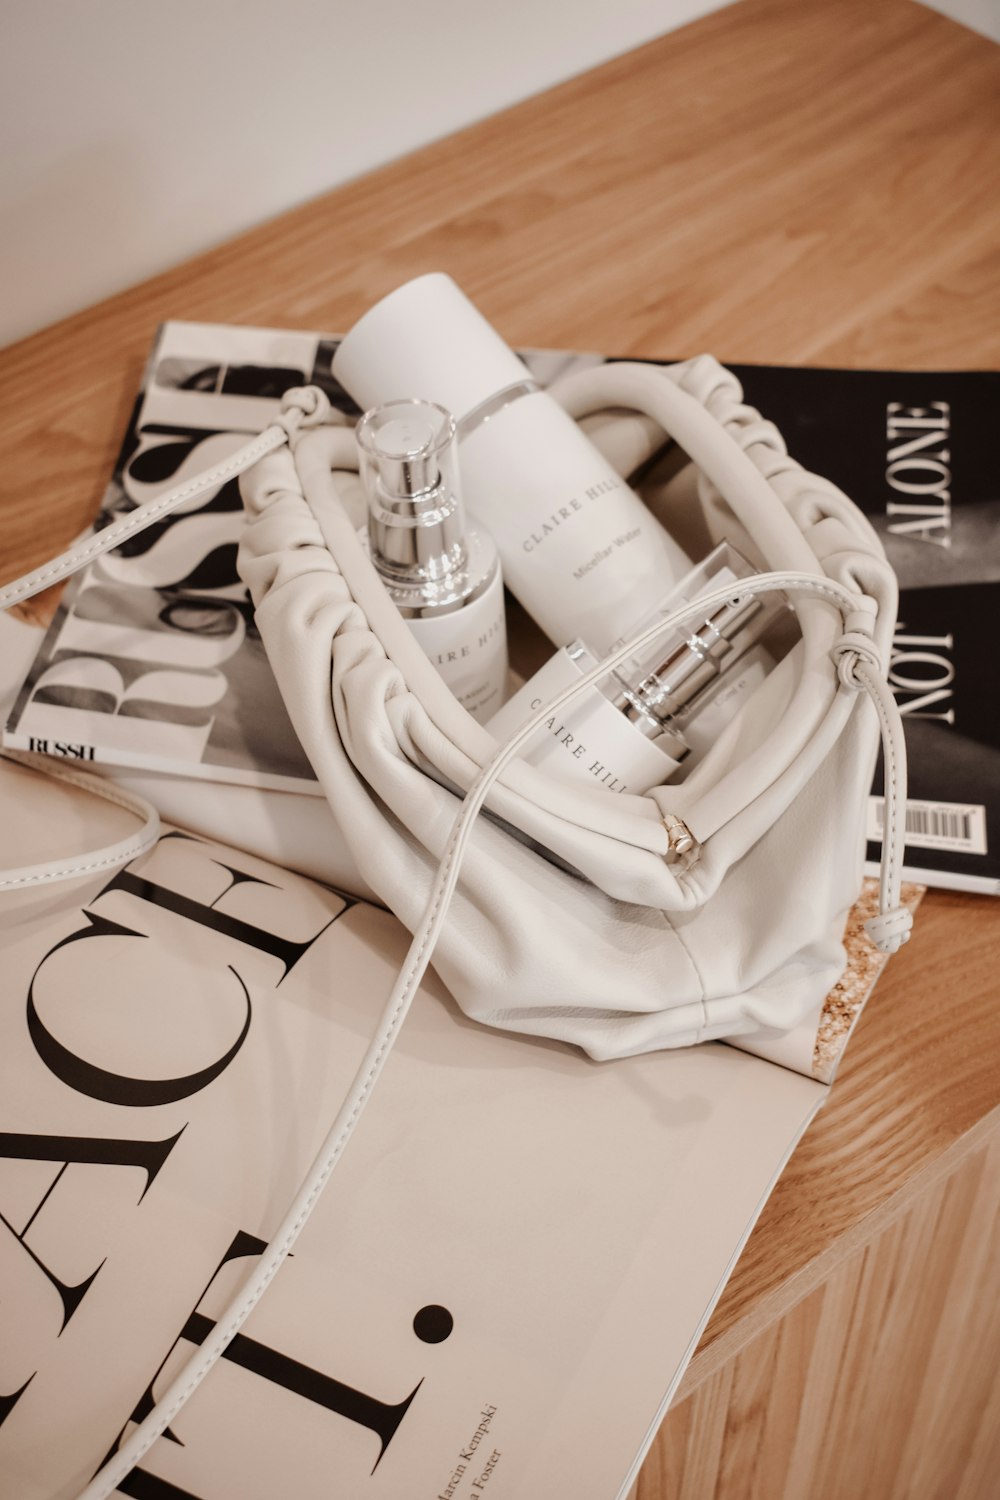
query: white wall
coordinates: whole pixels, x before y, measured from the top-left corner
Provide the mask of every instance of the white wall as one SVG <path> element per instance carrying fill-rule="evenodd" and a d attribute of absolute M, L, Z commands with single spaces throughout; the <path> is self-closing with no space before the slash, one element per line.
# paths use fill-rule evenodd
<path fill-rule="evenodd" d="M 0 344 L 7 343 L 378 165 L 704 14 L 727 0 L 395 0 L 348 4 L 341 0 L 2 0 L 0 73 Z"/>
<path fill-rule="evenodd" d="M 1000 43 L 1000 0 L 922 0 L 931 8 L 999 43 Z"/>

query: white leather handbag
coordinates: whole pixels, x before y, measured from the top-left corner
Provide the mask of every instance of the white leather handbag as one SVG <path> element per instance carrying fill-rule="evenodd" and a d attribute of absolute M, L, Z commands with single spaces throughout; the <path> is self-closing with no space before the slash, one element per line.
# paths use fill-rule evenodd
<path fill-rule="evenodd" d="M 72 572 L 224 478 L 240 472 L 248 520 L 238 560 L 285 703 L 361 879 L 415 933 L 434 920 L 434 964 L 466 1013 L 487 1025 L 571 1041 L 599 1059 L 790 1027 L 819 1004 L 843 971 L 843 920 L 860 890 L 866 805 L 880 727 L 886 759 L 886 815 L 878 917 L 867 925 L 875 945 L 890 953 L 906 940 L 912 918 L 899 899 L 906 750 L 884 667 L 895 621 L 896 583 L 877 537 L 862 513 L 836 488 L 793 462 L 776 428 L 743 403 L 738 381 L 708 356 L 667 367 L 619 363 L 584 370 L 550 389 L 575 418 L 604 412 L 606 425 L 640 412 L 660 425 L 687 456 L 689 482 L 676 485 L 710 545 L 726 537 L 763 571 L 740 584 L 740 594 L 782 591 L 794 607 L 801 636 L 686 780 L 636 796 L 574 785 L 517 759 L 517 751 L 539 723 L 648 641 L 692 620 L 716 601 L 707 593 L 627 642 L 502 746 L 458 704 L 407 629 L 362 548 L 342 493 L 342 473 L 357 467 L 353 434 L 317 388 L 288 392 L 281 421 L 224 463 L 151 502 L 0 593 L 2 608 Z"/>
<path fill-rule="evenodd" d="M 866 805 L 878 735 L 870 694 L 885 732 L 890 801 L 902 806 L 904 759 L 898 721 L 882 668 L 895 620 L 896 583 L 868 521 L 843 495 L 790 460 L 776 429 L 742 404 L 739 384 L 712 359 L 663 368 L 623 363 L 587 370 L 552 390 L 576 418 L 604 408 L 631 409 L 655 418 L 697 467 L 700 501 L 713 541 L 724 535 L 765 571 L 740 592 L 783 591 L 794 605 L 801 637 L 686 781 L 636 796 L 576 786 L 515 758 L 532 728 L 631 652 L 634 640 L 540 713 L 504 748 L 455 701 L 393 607 L 363 550 L 338 491 L 338 470 L 352 466 L 352 435 L 334 423 L 319 391 L 292 396 L 303 417 L 287 445 L 259 462 L 241 481 L 248 519 L 238 562 L 291 717 L 364 879 L 412 932 L 418 929 L 436 867 L 451 872 L 450 909 L 436 942 L 434 963 L 466 1014 L 488 1025 L 572 1041 L 599 1059 L 791 1025 L 825 996 L 842 971 L 844 918 L 860 889 Z M 889 951 L 905 937 L 911 917 L 898 903 L 899 834 L 895 812 L 887 826 L 881 914 L 869 931 Z M 709 593 L 653 626 L 649 638 L 691 620 L 716 601 Z M 493 816 L 470 825 L 480 804 Z"/>
<path fill-rule="evenodd" d="M 248 518 L 238 566 L 253 595 L 258 625 L 290 715 L 362 877 L 414 935 L 409 953 L 337 1119 L 255 1273 L 135 1436 L 85 1493 L 103 1496 L 151 1444 L 231 1340 L 284 1259 L 351 1136 L 430 958 L 465 1013 L 490 1026 L 572 1042 L 598 1060 L 789 1028 L 821 1002 L 843 970 L 843 922 L 861 887 L 865 812 L 880 728 L 885 752 L 886 809 L 879 914 L 867 924 L 871 939 L 886 953 L 906 942 L 912 917 L 899 898 L 906 760 L 900 722 L 884 673 L 896 615 L 896 584 L 873 529 L 844 495 L 791 460 L 776 429 L 743 403 L 739 384 L 711 358 L 703 357 L 667 368 L 621 363 L 586 370 L 551 390 L 576 419 L 607 410 L 641 413 L 659 423 L 689 459 L 687 503 L 696 505 L 709 545 L 725 536 L 763 571 L 738 585 L 740 594 L 782 591 L 795 609 L 799 638 L 685 781 L 637 796 L 575 786 L 517 759 L 537 725 L 638 649 L 732 597 L 732 586 L 701 595 L 626 642 L 501 746 L 460 707 L 411 636 L 364 553 L 341 493 L 338 471 L 354 468 L 353 435 L 315 387 L 288 392 L 280 421 L 213 470 L 149 503 L 0 593 L 0 608 L 53 583 L 213 485 L 240 472 Z M 6 886 L 28 885 L 131 859 L 156 838 L 155 815 L 147 809 L 144 835 L 81 861 L 7 873 Z"/>

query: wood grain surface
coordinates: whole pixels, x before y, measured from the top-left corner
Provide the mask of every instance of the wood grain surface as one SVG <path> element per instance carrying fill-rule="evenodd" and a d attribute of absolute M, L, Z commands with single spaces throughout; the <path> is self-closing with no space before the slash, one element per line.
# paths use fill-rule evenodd
<path fill-rule="evenodd" d="M 920 1197 L 868 1245 L 851 1253 L 803 1300 L 756 1335 L 741 1351 L 667 1414 L 634 1493 L 635 1500 L 803 1500 L 862 1497 L 866 1500 L 984 1500 L 997 1494 L 1000 1385 L 996 1356 L 1000 1334 L 1000 1258 L 996 1253 L 1000 1223 L 1000 1137 L 996 1132 L 960 1168 Z"/>
<path fill-rule="evenodd" d="M 1000 134 L 996 128 L 1000 51 L 980 37 L 907 0 L 745 0 L 266 224 L 232 242 L 13 346 L 2 355 L 0 399 L 4 461 L 2 577 L 12 577 L 58 550 L 89 520 L 108 476 L 157 323 L 172 317 L 343 331 L 370 302 L 406 278 L 434 268 L 450 271 L 512 342 L 681 358 L 707 348 L 723 360 L 926 368 L 1000 365 Z M 1000 1008 L 997 1003 L 1000 908 L 987 898 L 932 892 L 922 906 L 913 940 L 890 964 L 849 1048 L 831 1099 L 780 1182 L 710 1324 L 667 1427 L 679 1445 L 672 1460 L 655 1449 L 639 1490 L 642 1500 L 758 1495 L 774 1500 L 988 1495 L 989 1459 L 1000 1473 L 1000 1450 L 984 1448 L 958 1484 L 963 1424 L 944 1430 L 968 1304 L 950 1301 L 958 1265 L 933 1240 L 934 1214 L 950 1214 L 971 1276 L 983 1271 L 972 1167 L 1000 1129 Z M 830 1372 L 873 1389 L 876 1411 L 897 1354 L 908 1370 L 937 1337 L 941 1377 L 913 1378 L 911 1408 L 946 1453 L 907 1488 L 829 1457 L 854 1408 Z M 866 1266 L 880 1244 L 914 1275 L 914 1340 L 877 1359 L 880 1321 L 900 1311 L 887 1286 L 866 1292 Z M 782 1411 L 753 1426 L 783 1328 Z M 750 1444 L 754 1487 L 737 1483 Z M 793 1392 L 808 1377 L 810 1396 L 800 1413 Z M 969 1399 L 988 1411 L 983 1375 Z M 898 1432 L 915 1454 L 923 1438 Z M 684 1457 L 696 1430 L 698 1457 Z"/>

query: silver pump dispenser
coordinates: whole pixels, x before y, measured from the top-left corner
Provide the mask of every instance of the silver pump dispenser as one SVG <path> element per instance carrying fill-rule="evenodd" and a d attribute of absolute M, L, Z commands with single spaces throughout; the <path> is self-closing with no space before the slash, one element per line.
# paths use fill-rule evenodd
<path fill-rule="evenodd" d="M 730 658 L 737 659 L 762 635 L 774 619 L 775 609 L 766 609 L 757 598 L 734 594 L 734 598 L 711 612 L 686 635 L 675 636 L 645 656 L 622 665 L 611 674 L 608 695 L 614 704 L 643 734 L 662 741 L 665 735 L 678 743 L 669 751 L 680 759 L 686 752 L 686 746 L 676 729 L 686 710 L 727 666 Z"/>
<path fill-rule="evenodd" d="M 368 411 L 358 424 L 359 465 L 368 503 L 368 541 L 371 558 L 400 612 L 409 617 L 449 613 L 477 599 L 490 584 L 497 569 L 492 548 L 485 548 L 479 532 L 468 531 L 459 487 L 455 420 L 446 409 L 429 401 L 410 399 L 390 402 Z"/>

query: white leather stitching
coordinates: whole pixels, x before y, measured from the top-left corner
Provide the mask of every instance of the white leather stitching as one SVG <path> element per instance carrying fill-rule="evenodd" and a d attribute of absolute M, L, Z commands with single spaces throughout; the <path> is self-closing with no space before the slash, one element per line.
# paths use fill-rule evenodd
<path fill-rule="evenodd" d="M 235 477 L 286 442 L 292 443 L 300 429 L 322 425 L 330 416 L 330 404 L 325 392 L 314 386 L 291 388 L 283 394 L 281 410 L 273 423 L 227 459 L 132 511 L 120 520 L 89 538 L 84 545 L 71 548 L 40 568 L 0 588 L 0 609 L 8 608 L 78 570 L 88 562 L 128 540 L 186 501 Z"/>
<path fill-rule="evenodd" d="M 831 653 L 837 664 L 839 680 L 850 691 L 866 690 L 877 711 L 883 747 L 885 796 L 885 816 L 880 870 L 879 915 L 865 922 L 866 933 L 881 951 L 892 954 L 908 940 L 913 918 L 907 909 L 900 906 L 901 870 L 905 841 L 906 771 L 905 744 L 900 716 L 892 693 L 885 679 L 880 656 L 872 641 L 860 631 L 848 631 L 838 640 Z"/>
<path fill-rule="evenodd" d="M 144 824 L 138 832 L 117 843 L 92 851 L 76 859 L 53 861 L 4 871 L 0 884 L 0 890 L 14 890 L 81 877 L 99 870 L 113 868 L 137 858 L 155 844 L 160 834 L 159 813 L 148 801 L 94 775 L 62 765 L 49 757 L 4 749 L 3 757 L 80 788 L 141 818 Z"/>
<path fill-rule="evenodd" d="M 0 589 L 0 609 L 8 608 L 71 574 L 99 556 L 131 538 L 180 505 L 199 494 L 232 478 L 288 440 L 284 425 L 274 424 L 224 462 L 137 508 L 121 520 L 95 534 L 84 545 L 69 549 L 50 562 Z"/>
<path fill-rule="evenodd" d="M 895 952 L 909 940 L 913 921 L 911 912 L 905 907 L 900 906 L 893 910 L 869 919 L 864 924 L 865 930 L 873 944 L 881 951 L 890 954 Z"/>

